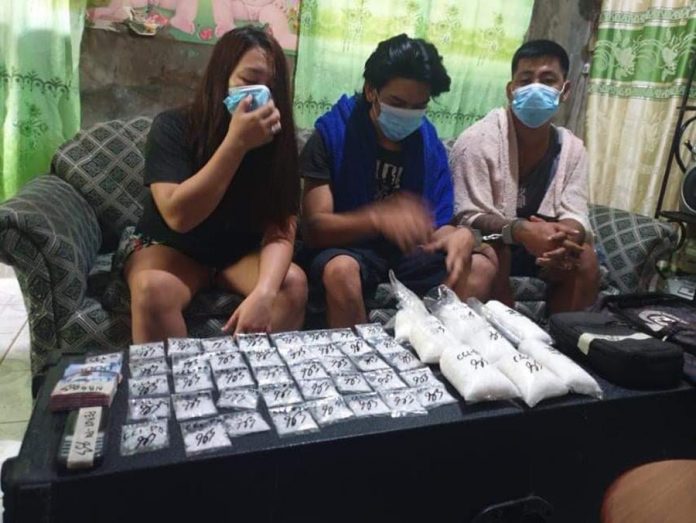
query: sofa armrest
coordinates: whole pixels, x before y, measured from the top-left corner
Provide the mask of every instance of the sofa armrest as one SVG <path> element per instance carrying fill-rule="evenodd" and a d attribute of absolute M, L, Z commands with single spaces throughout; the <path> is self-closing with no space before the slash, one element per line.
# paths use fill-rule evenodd
<path fill-rule="evenodd" d="M 59 327 L 74 311 L 79 309 L 86 295 L 88 274 L 97 254 L 102 238 L 96 217 L 90 206 L 72 186 L 54 175 L 43 175 L 30 182 L 14 197 L 0 204 L 0 260 L 14 267 L 20 284 L 29 315 L 32 349 L 32 373 L 42 372 L 48 351 L 58 348 L 56 333 Z"/>
<path fill-rule="evenodd" d="M 677 246 L 677 231 L 668 224 L 649 217 L 601 205 L 591 205 L 589 214 L 599 252 L 604 254 L 604 259 L 599 260 L 607 267 L 610 283 L 622 293 L 632 293 L 646 291 L 651 281 L 657 273 L 656 264 L 658 260 L 669 257 Z"/>

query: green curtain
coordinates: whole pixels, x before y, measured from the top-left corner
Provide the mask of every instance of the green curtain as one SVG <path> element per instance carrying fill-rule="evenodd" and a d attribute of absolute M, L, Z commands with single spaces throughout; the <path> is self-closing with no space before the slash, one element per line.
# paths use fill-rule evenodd
<path fill-rule="evenodd" d="M 300 33 L 295 81 L 295 116 L 299 128 L 312 128 L 316 118 L 322 114 L 343 94 L 361 89 L 364 63 L 380 41 L 400 33 L 429 40 L 436 45 L 452 78 L 451 91 L 440 96 L 429 105 L 428 114 L 443 138 L 454 137 L 493 108 L 506 104 L 505 87 L 510 77 L 510 60 L 515 50 L 522 42 L 529 25 L 534 0 L 302 0 L 300 14 Z"/>
<path fill-rule="evenodd" d="M 696 43 L 696 2 L 692 0 L 605 0 L 602 5 L 596 45 L 593 53 L 587 110 L 586 140 L 590 161 L 591 201 L 649 215 L 654 213 L 671 146 L 676 120 L 688 73 L 690 51 Z M 681 173 L 675 165 L 671 173 L 663 208 L 672 209 L 677 207 Z M 695 125 L 690 128 L 690 140 L 696 139 Z"/>
<path fill-rule="evenodd" d="M 78 63 L 86 0 L 2 0 L 3 6 L 0 10 L 0 121 L 2 128 L 0 135 L 0 201 L 10 197 L 28 180 L 47 171 L 57 146 L 73 136 L 79 128 L 80 112 Z"/>

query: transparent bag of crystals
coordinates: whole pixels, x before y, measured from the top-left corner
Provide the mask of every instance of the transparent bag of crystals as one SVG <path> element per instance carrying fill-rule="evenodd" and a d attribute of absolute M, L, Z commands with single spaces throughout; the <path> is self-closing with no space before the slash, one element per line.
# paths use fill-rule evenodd
<path fill-rule="evenodd" d="M 330 338 L 332 342 L 336 342 L 349 341 L 357 338 L 357 336 L 351 329 L 347 328 L 340 328 L 338 329 L 331 329 L 328 331 Z"/>
<path fill-rule="evenodd" d="M 170 396 L 159 396 L 155 397 L 144 397 L 128 399 L 128 421 L 138 421 L 151 420 L 163 418 L 169 418 L 170 414 Z"/>
<path fill-rule="evenodd" d="M 375 352 L 373 348 L 363 339 L 356 339 L 351 341 L 343 342 L 336 343 L 336 347 L 339 348 L 342 353 L 351 358 L 354 358 L 358 356 Z"/>
<path fill-rule="evenodd" d="M 530 319 L 513 309 L 496 300 L 490 300 L 484 305 L 484 310 L 491 314 L 494 320 L 498 322 L 516 337 L 518 343 L 526 339 L 536 339 L 547 344 L 552 344 L 553 340 L 550 335 Z"/>
<path fill-rule="evenodd" d="M 423 299 L 423 302 L 427 307 L 442 323 L 454 337 L 458 342 L 469 343 L 469 338 L 475 333 L 489 326 L 488 322 L 467 305 L 461 301 L 455 293 L 445 285 L 441 285 L 430 290 Z"/>
<path fill-rule="evenodd" d="M 250 411 L 238 412 L 229 414 L 225 414 L 221 416 L 229 437 L 238 437 L 251 434 L 269 431 L 271 428 L 270 426 L 259 412 L 250 409 Z"/>
<path fill-rule="evenodd" d="M 317 432 L 319 428 L 307 407 L 302 404 L 293 406 L 270 408 L 269 413 L 278 434 L 280 437 L 302 434 L 310 432 Z"/>
<path fill-rule="evenodd" d="M 290 372 L 296 380 L 327 378 L 329 377 L 320 360 L 316 359 L 314 360 L 309 360 L 305 362 L 290 366 Z"/>
<path fill-rule="evenodd" d="M 404 349 L 403 352 L 399 352 L 387 354 L 385 358 L 389 364 L 398 371 L 402 372 L 425 367 L 424 364 L 412 353 Z"/>
<path fill-rule="evenodd" d="M 353 372 L 358 371 L 350 358 L 342 355 L 338 357 L 327 357 L 322 360 L 322 364 L 328 373 L 332 376 L 340 373 Z"/>
<path fill-rule="evenodd" d="M 193 338 L 168 338 L 167 343 L 169 357 L 171 358 L 177 355 L 192 355 L 204 352 L 199 339 Z"/>
<path fill-rule="evenodd" d="M 519 351 L 533 358 L 547 368 L 562 380 L 569 390 L 575 393 L 588 395 L 597 398 L 602 398 L 603 394 L 602 389 L 594 378 L 576 363 L 566 356 L 555 349 L 535 339 L 529 339 L 521 342 L 519 346 Z"/>
<path fill-rule="evenodd" d="M 265 333 L 245 333 L 236 335 L 236 342 L 239 349 L 245 352 L 272 348 L 269 338 Z"/>
<path fill-rule="evenodd" d="M 284 365 L 284 362 L 280 356 L 279 352 L 273 348 L 271 349 L 262 349 L 250 351 L 246 353 L 247 360 L 252 368 L 270 367 L 273 366 Z"/>
<path fill-rule="evenodd" d="M 169 446 L 169 440 L 168 419 L 163 419 L 123 425 L 121 431 L 121 435 L 120 452 L 122 456 L 128 456 L 136 454 L 144 453 L 166 448 Z"/>
<path fill-rule="evenodd" d="M 457 400 L 448 392 L 443 384 L 436 385 L 426 385 L 415 389 L 416 396 L 420 404 L 428 410 L 434 408 L 444 405 L 457 403 Z"/>
<path fill-rule="evenodd" d="M 196 391 L 209 390 L 213 389 L 214 385 L 209 366 L 206 366 L 188 374 L 173 375 L 174 389 L 176 393 L 196 392 Z"/>
<path fill-rule="evenodd" d="M 434 374 L 430 368 L 424 366 L 424 368 L 401 372 L 400 375 L 403 381 L 410 387 L 435 386 L 443 385 L 442 383 Z"/>
<path fill-rule="evenodd" d="M 217 410 L 213 401 L 212 391 L 199 392 L 179 394 L 172 395 L 172 400 L 176 417 L 178 421 L 209 416 L 217 414 Z"/>
<path fill-rule="evenodd" d="M 255 382 L 248 368 L 243 368 L 226 369 L 214 373 L 215 381 L 218 390 L 222 390 L 230 388 L 254 386 Z"/>
<path fill-rule="evenodd" d="M 372 388 L 377 391 L 406 388 L 406 384 L 403 382 L 395 371 L 391 369 L 386 369 L 384 370 L 380 370 L 365 372 L 363 375 Z"/>
<path fill-rule="evenodd" d="M 209 352 L 209 362 L 211 367 L 214 372 L 219 371 L 237 368 L 247 368 L 242 353 L 239 351 L 219 351 L 217 352 Z"/>
<path fill-rule="evenodd" d="M 133 362 L 137 360 L 160 358 L 164 358 L 166 354 L 165 351 L 165 347 L 163 342 L 154 342 L 150 343 L 129 345 L 129 362 Z"/>
<path fill-rule="evenodd" d="M 169 368 L 165 358 L 156 358 L 158 359 L 138 360 L 134 362 L 131 362 L 129 366 L 131 378 L 140 378 L 163 374 L 168 374 Z"/>
<path fill-rule="evenodd" d="M 302 332 L 302 336 L 304 344 L 310 346 L 330 343 L 332 340 L 330 331 L 325 329 L 320 330 L 314 330 L 306 331 Z"/>
<path fill-rule="evenodd" d="M 386 405 L 390 408 L 392 417 L 400 417 L 418 415 L 423 415 L 427 414 L 427 410 L 421 405 L 412 389 L 402 389 L 398 390 L 389 390 L 379 391 Z"/>
<path fill-rule="evenodd" d="M 352 410 L 347 405 L 341 396 L 334 396 L 334 397 L 313 401 L 309 403 L 309 408 L 316 422 L 322 427 L 347 420 L 354 417 Z"/>
<path fill-rule="evenodd" d="M 220 409 L 251 410 L 256 410 L 258 407 L 259 394 L 257 389 L 249 387 L 243 387 L 245 388 L 225 389 L 220 391 L 217 406 Z"/>
<path fill-rule="evenodd" d="M 310 401 L 339 395 L 339 393 L 335 386 L 333 381 L 329 378 L 318 378 L 320 379 L 299 380 L 298 385 L 305 400 Z"/>
<path fill-rule="evenodd" d="M 356 356 L 352 358 L 353 362 L 358 369 L 363 372 L 387 369 L 391 367 L 375 352 L 371 352 L 373 353 Z"/>
<path fill-rule="evenodd" d="M 302 336 L 299 331 L 287 331 L 289 332 L 273 333 L 269 335 L 273 345 L 279 349 L 289 349 L 303 346 L 304 344 Z"/>
<path fill-rule="evenodd" d="M 181 421 L 180 428 L 187 456 L 191 456 L 210 451 L 220 450 L 231 446 L 225 425 L 219 417 L 182 422 Z"/>
<path fill-rule="evenodd" d="M 345 355 L 340 349 L 341 343 L 331 343 L 329 344 L 325 344 L 313 346 L 311 348 L 314 353 L 321 359 L 332 357 L 340 357 Z"/>
<path fill-rule="evenodd" d="M 377 393 L 367 393 L 363 394 L 348 395 L 345 399 L 348 406 L 358 418 L 391 415 L 391 411 L 382 399 Z"/>
<path fill-rule="evenodd" d="M 531 357 L 521 353 L 515 355 L 507 356 L 498 361 L 497 368 L 513 382 L 520 392 L 522 398 L 528 406 L 533 407 L 541 400 L 564 395 L 568 393 L 568 388 L 557 376 Z"/>
<path fill-rule="evenodd" d="M 457 347 L 459 343 L 435 316 L 430 315 L 428 316 L 422 316 L 417 318 L 411 328 L 410 338 L 410 342 L 414 348 L 419 358 L 423 363 L 432 364 L 438 362 L 444 350 L 448 347 Z"/>
<path fill-rule="evenodd" d="M 194 373 L 202 370 L 206 370 L 210 371 L 209 360 L 209 354 L 197 354 L 195 355 L 177 355 L 172 357 L 171 362 L 171 366 L 172 374 L 176 375 Z"/>
<path fill-rule="evenodd" d="M 391 338 L 378 338 L 370 341 L 370 345 L 379 353 L 383 356 L 404 352 L 408 352 L 400 343 L 395 340 Z"/>
<path fill-rule="evenodd" d="M 278 350 L 281 356 L 288 365 L 298 364 L 316 358 L 317 354 L 313 348 L 308 346 L 296 346 L 294 347 L 287 347 L 279 348 Z"/>
<path fill-rule="evenodd" d="M 223 351 L 227 352 L 232 351 L 237 351 L 238 348 L 233 337 L 231 336 L 223 336 L 219 337 L 202 339 L 200 341 L 202 347 L 205 352 L 214 352 Z"/>
<path fill-rule="evenodd" d="M 133 378 L 128 381 L 129 397 L 157 396 L 168 395 L 170 392 L 169 384 L 167 375 L 155 375 L 155 376 L 140 378 Z"/>
<path fill-rule="evenodd" d="M 287 383 L 289 384 L 273 385 L 268 385 L 260 387 L 261 394 L 267 406 L 270 408 L 295 404 L 304 402 L 300 391 L 295 384 Z"/>
<path fill-rule="evenodd" d="M 262 367 L 254 369 L 254 373 L 257 383 L 261 386 L 266 385 L 288 383 L 292 383 L 293 381 L 292 377 L 285 366 L 286 365 L 276 365 L 278 366 Z"/>
<path fill-rule="evenodd" d="M 343 394 L 351 394 L 372 392 L 372 389 L 361 373 L 354 372 L 356 373 L 350 373 L 338 374 L 332 377 L 338 391 Z"/>
<path fill-rule="evenodd" d="M 478 353 L 466 345 L 461 345 L 457 347 L 447 347 L 443 353 L 440 362 L 440 368 L 443 375 L 454 387 L 468 403 L 508 399 L 519 397 L 520 393 L 515 385 L 501 372 L 494 366 L 490 364 Z"/>
<path fill-rule="evenodd" d="M 382 325 L 378 323 L 366 323 L 364 324 L 359 324 L 354 327 L 356 331 L 360 337 L 366 340 L 372 340 L 380 338 L 388 338 L 389 334 L 387 333 Z"/>
<path fill-rule="evenodd" d="M 488 328 L 480 330 L 471 336 L 468 345 L 478 352 L 489 362 L 493 364 L 497 363 L 502 357 L 513 355 L 517 352 L 511 343 L 500 333 L 493 327 L 493 326 L 489 326 Z"/>

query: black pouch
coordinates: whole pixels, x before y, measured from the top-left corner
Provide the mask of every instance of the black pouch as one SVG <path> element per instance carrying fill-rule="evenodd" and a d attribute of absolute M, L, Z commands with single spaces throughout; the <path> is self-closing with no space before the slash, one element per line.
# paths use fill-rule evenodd
<path fill-rule="evenodd" d="M 683 363 L 683 350 L 676 344 L 660 340 L 638 330 L 607 313 L 572 312 L 555 314 L 550 317 L 550 332 L 555 339 L 559 350 L 569 356 L 587 365 L 607 380 L 628 388 L 665 388 L 677 385 L 681 378 Z"/>
<path fill-rule="evenodd" d="M 650 293 L 632 294 L 606 297 L 603 301 L 603 306 L 616 316 L 621 318 L 637 329 L 660 339 L 678 344 L 687 352 L 696 355 L 696 303 L 674 295 Z"/>

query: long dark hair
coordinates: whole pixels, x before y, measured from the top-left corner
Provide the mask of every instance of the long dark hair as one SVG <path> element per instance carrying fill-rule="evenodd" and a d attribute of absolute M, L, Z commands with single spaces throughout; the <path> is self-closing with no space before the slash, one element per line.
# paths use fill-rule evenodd
<path fill-rule="evenodd" d="M 283 226 L 291 215 L 297 214 L 299 207 L 300 182 L 298 168 L 298 154 L 293 115 L 287 62 L 281 48 L 275 39 L 260 29 L 248 26 L 228 31 L 215 45 L 209 62 L 194 99 L 187 109 L 189 125 L 189 141 L 193 150 L 196 170 L 205 165 L 223 141 L 228 129 L 231 116 L 222 101 L 227 96 L 229 78 L 245 53 L 254 48 L 262 48 L 270 58 L 273 68 L 273 76 L 270 88 L 274 102 L 281 115 L 281 130 L 270 144 L 248 151 L 232 183 L 234 193 L 248 202 L 253 210 L 250 218 L 252 227 L 264 228 L 269 225 Z"/>

